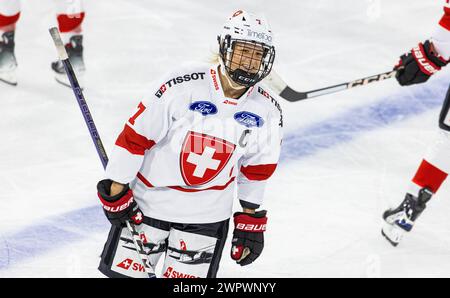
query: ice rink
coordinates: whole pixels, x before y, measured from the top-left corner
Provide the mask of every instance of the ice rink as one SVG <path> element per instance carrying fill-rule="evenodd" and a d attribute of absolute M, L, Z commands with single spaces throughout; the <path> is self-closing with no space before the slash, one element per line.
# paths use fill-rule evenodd
<path fill-rule="evenodd" d="M 218 277 L 450 277 L 450 186 L 447 182 L 433 199 L 412 232 L 396 249 L 381 237 L 382 211 L 402 201 L 408 184 L 437 129 L 438 116 L 450 78 L 450 69 L 444 69 L 427 83 L 413 87 L 400 87 L 394 79 L 342 92 L 295 103 L 280 100 L 284 115 L 285 129 L 284 144 L 279 168 L 269 183 L 263 208 L 267 209 L 269 220 L 264 252 L 254 264 L 246 267 L 237 266 L 229 257 L 230 239 L 225 247 Z M 265 14 L 271 23 L 277 47 L 277 57 L 274 68 L 289 85 L 301 91 L 319 88 L 390 70 L 401 54 L 429 37 L 441 16 L 443 1 L 397 0 L 317 0 L 287 1 L 250 0 L 242 1 L 175 0 L 171 1 L 121 0 L 85 0 L 86 16 L 84 25 L 86 73 L 84 93 L 105 146 L 109 153 L 119 132 L 142 96 L 153 91 L 146 88 L 156 78 L 186 61 L 207 60 L 216 49 L 216 37 L 225 19 L 238 8 Z M 49 65 L 57 56 L 47 29 L 56 24 L 53 0 L 24 0 L 16 35 L 16 53 L 19 65 L 17 87 L 0 85 L 0 277 L 102 277 L 96 269 L 109 227 L 96 195 L 96 184 L 103 176 L 103 170 L 71 89 L 56 84 Z"/>

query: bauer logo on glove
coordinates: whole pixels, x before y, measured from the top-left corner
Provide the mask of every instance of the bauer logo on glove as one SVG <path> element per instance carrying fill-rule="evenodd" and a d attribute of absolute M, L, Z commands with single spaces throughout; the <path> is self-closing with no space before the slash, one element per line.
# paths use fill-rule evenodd
<path fill-rule="evenodd" d="M 431 42 L 427 40 L 423 43 L 419 43 L 417 47 L 413 48 L 410 52 L 405 54 L 400 57 L 400 61 L 394 66 L 394 70 L 397 70 L 396 78 L 400 85 L 405 86 L 426 82 L 431 76 L 437 72 L 448 63 L 443 57 L 438 54 Z"/>
<path fill-rule="evenodd" d="M 248 265 L 257 259 L 262 252 L 264 245 L 264 233 L 266 229 L 267 218 L 265 209 L 254 214 L 239 212 L 234 213 L 234 220 L 235 228 L 233 234 L 231 253 L 231 258 L 242 266 Z"/>

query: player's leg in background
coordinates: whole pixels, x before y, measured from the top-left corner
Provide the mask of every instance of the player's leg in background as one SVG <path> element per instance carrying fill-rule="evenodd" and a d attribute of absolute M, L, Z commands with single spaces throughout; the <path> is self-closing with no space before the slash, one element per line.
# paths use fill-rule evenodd
<path fill-rule="evenodd" d="M 193 277 L 210 278 L 215 278 L 218 270 L 220 261 L 228 232 L 229 220 L 225 220 L 217 223 L 205 224 L 173 224 L 170 231 L 167 252 L 163 267 L 162 278 L 189 278 Z"/>
<path fill-rule="evenodd" d="M 58 25 L 61 35 L 62 40 L 65 45 L 71 63 L 80 81 L 82 81 L 82 77 L 85 70 L 85 66 L 83 56 L 83 33 L 82 26 L 85 16 L 85 12 L 82 0 L 56 0 L 57 18 Z M 65 85 L 70 86 L 70 84 L 65 74 L 64 65 L 59 61 L 54 61 L 51 66 L 55 73 L 55 77 L 57 81 Z"/>
<path fill-rule="evenodd" d="M 3 33 L 7 32 L 14 31 L 15 29 L 16 24 L 20 16 L 20 1 L 18 0 L 3 0 L 1 1 L 0 2 L 0 32 Z"/>
<path fill-rule="evenodd" d="M 110 231 L 108 238 L 101 256 L 100 264 L 98 269 L 107 276 L 113 278 L 118 277 L 149 278 L 141 261 L 137 253 L 130 233 L 126 227 L 121 228 L 113 226 Z M 158 261 L 167 248 L 167 239 L 169 235 L 170 223 L 146 217 L 144 217 L 144 222 L 136 227 L 144 244 L 145 249 L 149 256 L 149 262 L 154 270 Z"/>
<path fill-rule="evenodd" d="M 14 41 L 16 24 L 20 16 L 20 0 L 1 0 L 0 3 L 0 81 L 10 84 L 15 85 L 17 84 L 16 73 L 17 64 L 14 52 L 15 45 L 15 41 Z"/>
<path fill-rule="evenodd" d="M 388 210 L 384 213 L 383 217 L 386 222 L 382 230 L 383 235 L 395 246 L 401 241 L 405 232 L 410 232 L 417 219 L 426 207 L 426 203 L 430 200 L 432 195 L 438 191 L 450 172 L 450 161 L 449 157 L 450 147 L 450 88 L 449 88 L 440 114 L 439 123 L 440 130 L 433 144 L 429 147 L 427 152 L 411 182 L 404 200 L 397 208 Z"/>

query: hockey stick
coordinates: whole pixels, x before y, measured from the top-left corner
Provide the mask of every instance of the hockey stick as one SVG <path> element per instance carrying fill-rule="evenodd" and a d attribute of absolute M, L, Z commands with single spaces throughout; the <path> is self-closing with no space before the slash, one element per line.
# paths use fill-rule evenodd
<path fill-rule="evenodd" d="M 59 58 L 63 64 L 71 85 L 72 89 L 74 93 L 93 141 L 104 168 L 105 168 L 108 162 L 108 158 L 104 147 L 99 135 L 85 99 L 71 64 L 69 60 L 67 52 L 62 42 L 58 28 L 54 27 L 49 29 L 49 31 L 55 44 Z M 139 257 L 144 265 L 145 270 L 148 274 L 150 278 L 156 278 L 156 276 L 148 263 L 148 257 L 144 249 L 144 245 L 135 227 L 131 222 L 127 221 L 126 224 L 128 229 L 132 236 L 133 242 Z"/>
<path fill-rule="evenodd" d="M 305 92 L 300 92 L 296 91 L 289 86 L 282 80 L 280 76 L 273 71 L 271 73 L 266 79 L 266 82 L 269 86 L 273 90 L 279 94 L 279 96 L 286 100 L 291 102 L 295 102 L 306 99 L 316 97 L 349 89 L 356 87 L 361 86 L 391 78 L 395 76 L 396 72 L 395 70 L 375 75 L 359 79 L 352 81 L 323 88 L 312 90 Z"/>

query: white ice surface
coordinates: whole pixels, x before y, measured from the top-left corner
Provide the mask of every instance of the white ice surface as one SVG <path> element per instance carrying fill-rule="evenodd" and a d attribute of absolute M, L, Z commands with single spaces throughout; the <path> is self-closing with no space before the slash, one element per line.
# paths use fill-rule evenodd
<path fill-rule="evenodd" d="M 433 276 L 450 277 L 450 215 L 449 188 L 445 184 L 429 205 L 412 233 L 395 249 L 380 236 L 382 210 L 400 203 L 410 180 L 437 128 L 439 101 L 443 99 L 448 70 L 443 70 L 429 84 L 410 89 L 399 87 L 394 80 L 293 104 L 283 102 L 286 138 L 296 138 L 304 131 L 314 132 L 331 119 L 372 106 L 383 105 L 385 101 L 412 95 L 416 97 L 415 105 L 429 94 L 437 103 L 419 113 L 411 113 L 405 118 L 399 110 L 398 120 L 356 133 L 349 127 L 351 139 L 295 156 L 295 151 L 282 163 L 268 186 L 264 208 L 270 211 L 264 254 L 251 266 L 239 267 L 229 259 L 229 242 L 223 253 L 220 277 L 429 277 Z M 153 79 L 187 60 L 207 59 L 216 47 L 216 36 L 227 15 L 240 8 L 265 13 L 272 25 L 278 47 L 275 69 L 293 87 L 302 91 L 318 88 L 390 70 L 399 55 L 429 36 L 441 15 L 441 3 L 437 1 L 403 0 L 389 1 L 384 0 L 220 1 L 197 0 L 193 1 L 96 0 L 86 1 L 85 40 L 85 58 L 87 67 L 85 95 L 105 146 L 109 151 L 125 120 L 142 95 L 154 91 L 145 89 Z M 0 85 L 0 259 L 0 277 L 96 277 L 101 275 L 96 269 L 108 229 L 107 221 L 99 216 L 90 231 L 80 209 L 100 214 L 95 191 L 96 182 L 102 177 L 102 168 L 71 90 L 56 84 L 48 65 L 57 55 L 47 31 L 55 22 L 53 0 L 23 1 L 23 11 L 17 31 L 18 87 Z M 313 137 L 312 146 L 319 140 L 336 137 L 331 130 Z M 350 113 L 348 120 L 349 126 L 358 124 Z M 60 226 L 61 230 L 48 228 L 52 225 Z M 432 93 L 433 83 L 440 87 Z"/>

